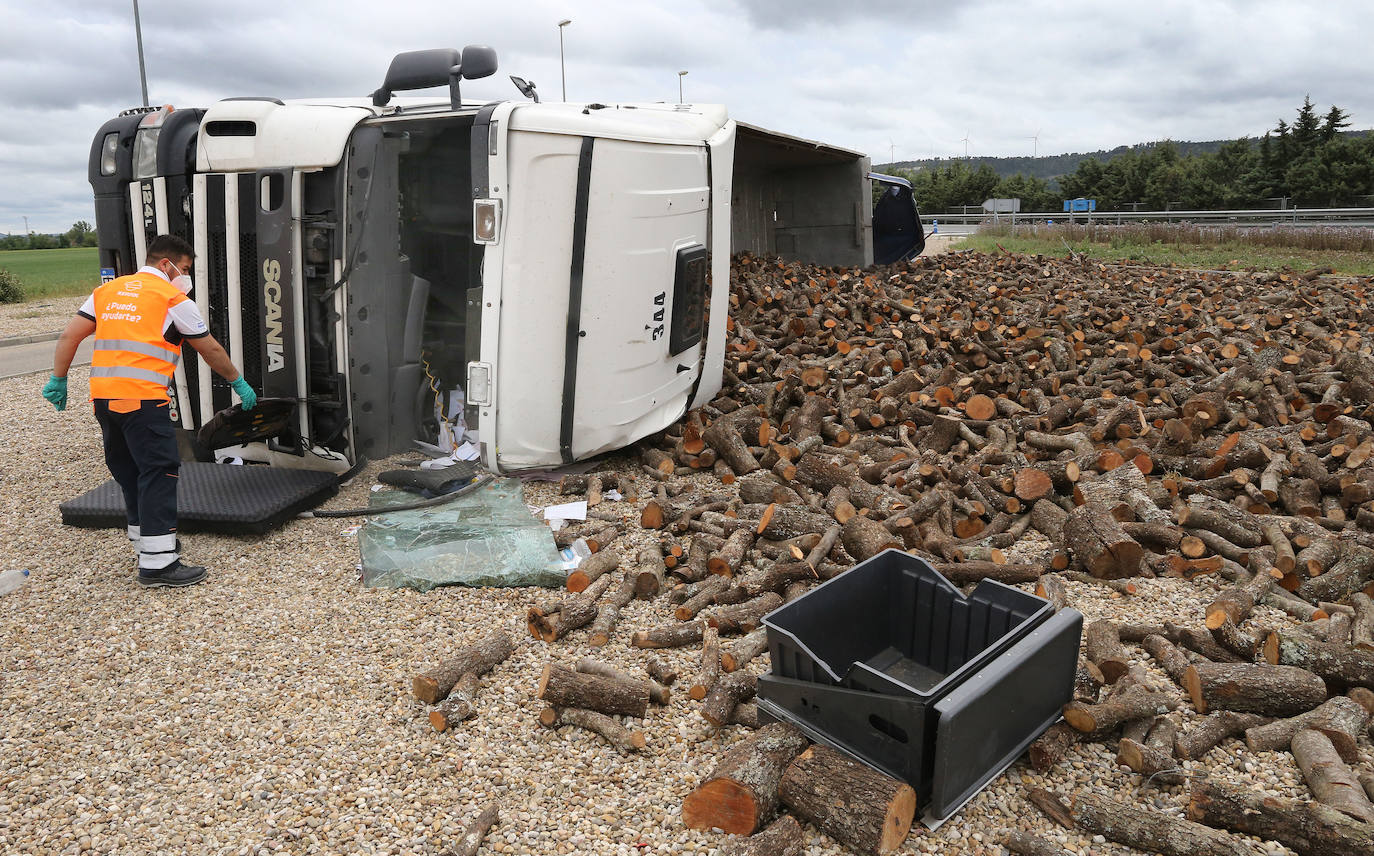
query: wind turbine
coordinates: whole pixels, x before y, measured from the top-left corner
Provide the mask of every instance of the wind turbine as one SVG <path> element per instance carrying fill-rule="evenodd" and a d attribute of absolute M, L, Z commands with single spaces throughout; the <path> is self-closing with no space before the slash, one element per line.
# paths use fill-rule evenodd
<path fill-rule="evenodd" d="M 965 149 L 965 160 L 967 161 L 969 158 L 969 145 L 970 141 L 967 129 L 966 131 L 965 137 L 960 141 L 964 143 Z"/>
<path fill-rule="evenodd" d="M 889 147 L 890 151 L 889 158 L 889 168 L 895 163 L 895 145 L 890 138 L 889 141 Z"/>
<path fill-rule="evenodd" d="M 1035 134 L 1029 138 L 1034 141 L 1033 150 L 1033 157 L 1038 157 L 1038 138 L 1042 129 L 1038 128 Z"/>

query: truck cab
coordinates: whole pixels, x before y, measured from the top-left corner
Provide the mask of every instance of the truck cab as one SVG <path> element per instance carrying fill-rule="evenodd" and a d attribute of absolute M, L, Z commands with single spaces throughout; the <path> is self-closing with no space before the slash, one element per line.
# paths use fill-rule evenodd
<path fill-rule="evenodd" d="M 731 248 L 840 264 L 867 264 L 873 253 L 865 156 L 737 123 L 719 105 L 464 102 L 460 83 L 496 69 L 490 48 L 400 54 L 372 99 L 289 101 L 258 97 L 224 99 L 207 109 L 163 108 L 129 110 L 102 126 L 93 143 L 90 165 L 103 277 L 136 271 L 150 238 L 164 231 L 184 236 L 197 249 L 195 299 L 212 330 L 255 390 L 292 408 L 276 433 L 222 452 L 280 466 L 342 471 L 361 461 L 468 434 L 486 468 L 498 472 L 565 464 L 626 445 L 667 426 L 716 394 L 722 382 Z M 193 353 L 187 352 L 172 384 L 173 418 L 189 437 L 236 399 Z M 395 98 L 393 92 L 448 84 L 449 98 Z"/>

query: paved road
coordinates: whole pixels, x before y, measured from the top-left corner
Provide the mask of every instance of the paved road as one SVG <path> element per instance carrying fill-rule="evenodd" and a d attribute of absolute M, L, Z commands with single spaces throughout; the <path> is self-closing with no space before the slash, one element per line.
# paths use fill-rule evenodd
<path fill-rule="evenodd" d="M 55 341 L 44 341 L 34 343 L 9 346 L 0 348 L 0 379 L 40 372 L 51 371 Z M 73 364 L 78 365 L 90 364 L 93 339 L 87 338 L 79 348 Z"/>

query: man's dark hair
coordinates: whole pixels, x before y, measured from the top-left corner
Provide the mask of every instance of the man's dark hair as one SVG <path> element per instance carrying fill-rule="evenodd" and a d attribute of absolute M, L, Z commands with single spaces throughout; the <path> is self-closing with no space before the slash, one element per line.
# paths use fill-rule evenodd
<path fill-rule="evenodd" d="M 164 258 L 174 259 L 187 258 L 195 258 L 194 248 L 185 240 L 178 236 L 169 234 L 163 234 L 155 237 L 148 246 L 145 263 L 153 264 Z"/>

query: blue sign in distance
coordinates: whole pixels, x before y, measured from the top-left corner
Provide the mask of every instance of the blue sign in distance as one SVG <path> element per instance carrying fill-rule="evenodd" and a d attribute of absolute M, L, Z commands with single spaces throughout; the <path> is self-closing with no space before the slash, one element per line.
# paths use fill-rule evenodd
<path fill-rule="evenodd" d="M 101 285 L 110 282 L 116 278 L 116 272 L 114 268 L 110 267 L 100 267 L 100 277 Z"/>

